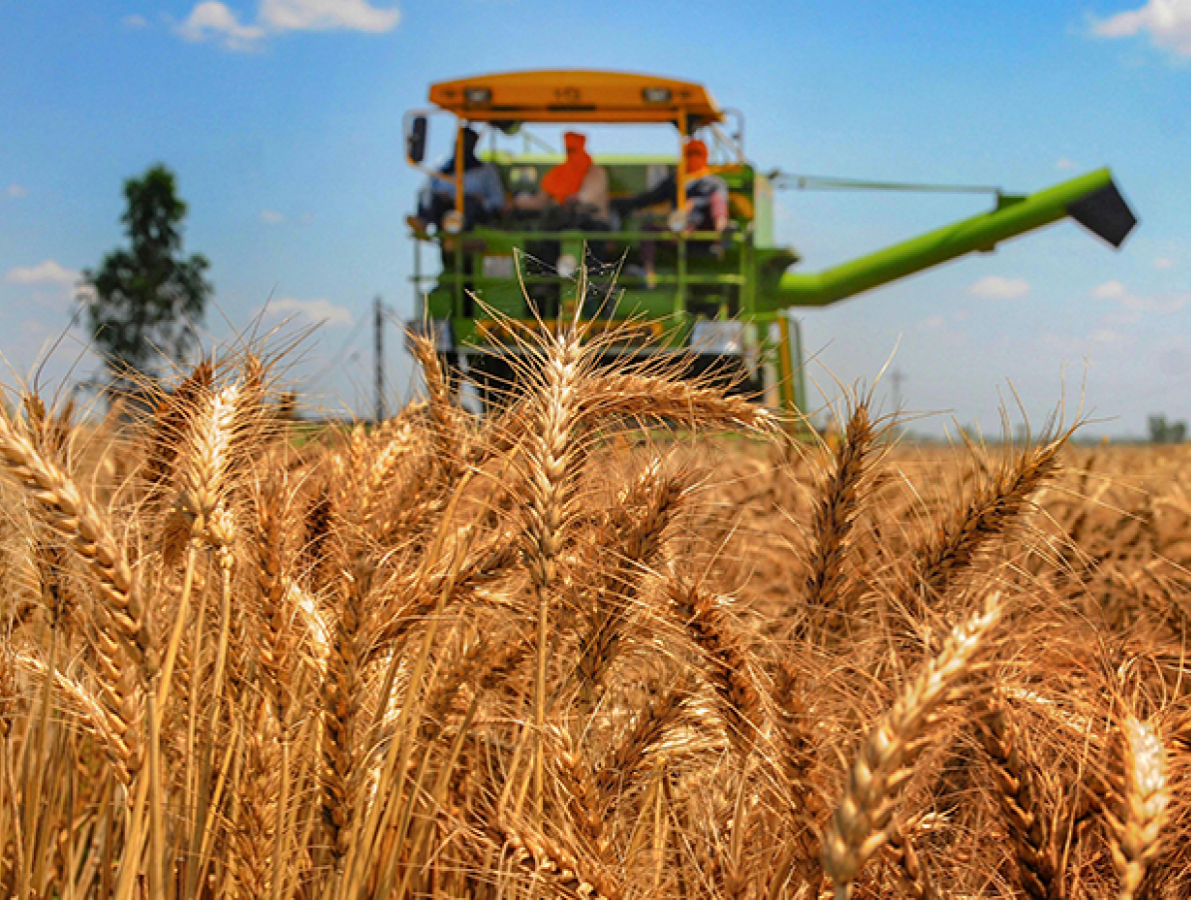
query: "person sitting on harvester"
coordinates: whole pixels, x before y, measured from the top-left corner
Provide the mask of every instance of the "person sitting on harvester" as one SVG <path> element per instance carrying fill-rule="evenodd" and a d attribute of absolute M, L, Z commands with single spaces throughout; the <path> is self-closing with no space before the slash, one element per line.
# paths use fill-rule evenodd
<path fill-rule="evenodd" d="M 686 173 L 685 232 L 702 231 L 714 231 L 720 234 L 728 225 L 728 189 L 725 181 L 710 170 L 707 146 L 702 140 L 692 139 L 685 144 L 683 151 Z M 665 178 L 652 188 L 637 195 L 612 201 L 612 207 L 620 216 L 626 216 L 637 210 L 663 204 L 675 209 L 677 205 L 677 174 L 672 170 Z"/>
<path fill-rule="evenodd" d="M 722 235 L 729 226 L 727 183 L 711 171 L 707 146 L 702 140 L 692 139 L 684 145 L 683 152 L 686 175 L 686 204 L 683 210 L 681 230 L 686 233 L 712 231 Z M 619 215 L 626 216 L 637 210 L 661 204 L 677 208 L 677 174 L 673 172 L 651 189 L 634 196 L 613 201 L 613 207 Z M 641 258 L 647 283 L 651 288 L 656 282 L 655 262 L 656 252 L 656 241 L 643 241 L 641 245 Z M 723 252 L 720 244 L 711 244 L 706 248 L 713 256 Z M 691 248 L 697 252 L 697 244 Z"/>
<path fill-rule="evenodd" d="M 505 205 L 505 195 L 499 172 L 494 165 L 480 161 L 475 152 L 479 139 L 478 132 L 466 126 L 462 131 L 464 214 L 463 229 L 488 222 L 500 214 Z M 456 208 L 456 184 L 457 166 L 456 155 L 452 156 L 438 171 L 445 177 L 430 177 L 419 194 L 417 215 L 409 217 L 407 221 L 417 235 L 425 236 L 428 226 L 433 225 L 441 232 L 445 215 Z"/>
<path fill-rule="evenodd" d="M 514 207 L 519 210 L 544 212 L 548 225 L 552 223 L 562 227 L 591 227 L 607 223 L 609 211 L 608 175 L 605 168 L 595 164 L 586 150 L 586 139 L 584 135 L 568 131 L 564 136 L 565 160 L 552 167 L 542 178 L 539 193 L 518 195 L 514 200 Z"/>
<path fill-rule="evenodd" d="M 686 231 L 713 231 L 721 234 L 728 225 L 728 189 L 725 180 L 710 171 L 707 146 L 701 141 L 694 138 L 683 147 L 687 178 L 686 187 Z"/>

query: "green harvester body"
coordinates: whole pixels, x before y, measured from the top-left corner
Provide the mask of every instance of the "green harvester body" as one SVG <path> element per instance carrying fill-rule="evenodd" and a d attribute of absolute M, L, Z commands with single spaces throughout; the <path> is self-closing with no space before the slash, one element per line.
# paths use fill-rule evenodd
<path fill-rule="evenodd" d="M 968 254 L 992 252 L 1001 242 L 1071 216 L 1113 246 L 1119 246 L 1136 222 L 1107 169 L 1099 169 L 1028 196 L 997 195 L 992 209 L 814 274 L 789 271 L 800 259 L 792 248 L 775 245 L 773 225 L 774 178 L 755 169 L 742 155 L 716 171 L 728 186 L 730 225 L 723 233 L 674 231 L 666 209 L 645 210 L 588 228 L 512 215 L 453 234 L 417 235 L 413 280 L 419 309 L 413 327 L 431 327 L 444 362 L 454 371 L 465 370 L 488 399 L 488 389 L 514 380 L 514 357 L 527 351 L 517 337 L 520 329 L 580 317 L 619 336 L 612 358 L 672 353 L 693 376 L 722 377 L 789 410 L 806 410 L 799 328 L 789 311 L 801 307 L 823 307 Z M 680 164 L 680 156 L 593 155 L 594 164 L 605 167 L 612 198 L 638 195 Z M 492 148 L 480 157 L 497 168 L 508 195 L 536 183 L 563 156 Z M 575 297 L 577 267 L 586 266 L 590 276 L 587 298 Z M 648 278 L 641 265 L 645 244 L 653 245 L 654 271 Z M 453 110 L 462 122 L 486 121 L 473 112 Z"/>

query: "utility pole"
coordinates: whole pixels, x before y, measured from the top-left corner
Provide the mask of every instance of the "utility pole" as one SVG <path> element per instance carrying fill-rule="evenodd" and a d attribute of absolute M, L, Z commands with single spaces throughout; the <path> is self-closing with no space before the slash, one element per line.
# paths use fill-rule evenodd
<path fill-rule="evenodd" d="M 894 369 L 891 374 L 891 379 L 893 390 L 893 406 L 895 412 L 900 412 L 902 405 L 902 396 L 901 387 L 906 377 L 899 369 Z"/>
<path fill-rule="evenodd" d="M 386 418 L 385 400 L 384 361 L 384 336 L 383 332 L 384 318 L 384 308 L 381 296 L 377 295 L 374 300 L 374 354 L 375 404 L 375 417 L 378 424 Z"/>

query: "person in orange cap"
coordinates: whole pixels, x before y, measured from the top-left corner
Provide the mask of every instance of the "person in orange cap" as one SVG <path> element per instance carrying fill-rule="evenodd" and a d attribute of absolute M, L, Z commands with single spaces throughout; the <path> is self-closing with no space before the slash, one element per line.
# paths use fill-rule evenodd
<path fill-rule="evenodd" d="M 722 232 L 728 224 L 728 189 L 725 181 L 710 170 L 708 148 L 702 140 L 692 139 L 684 143 L 683 150 L 687 202 L 683 211 L 686 215 L 686 231 L 711 231 Z M 627 215 L 637 210 L 664 203 L 677 206 L 677 174 L 672 172 L 654 187 L 638 195 L 617 200 L 613 205 L 620 215 Z"/>
<path fill-rule="evenodd" d="M 567 131 L 564 135 L 565 160 L 549 170 L 541 181 L 541 190 L 561 206 L 565 204 L 579 193 L 585 179 L 592 166 L 592 160 L 585 147 L 586 139 L 584 135 Z"/>
<path fill-rule="evenodd" d="M 728 188 L 723 179 L 710 171 L 708 160 L 708 149 L 701 140 L 692 139 L 683 147 L 687 179 L 686 187 L 687 203 L 685 211 L 687 219 L 686 231 L 709 231 L 722 232 L 728 225 Z"/>
<path fill-rule="evenodd" d="M 553 205 L 584 215 L 606 219 L 608 212 L 608 181 L 606 169 L 594 164 L 586 149 L 585 135 L 568 131 L 564 135 L 565 160 L 553 167 L 542 177 L 539 194 L 517 197 L 515 203 L 517 208 L 525 210 L 543 210 Z"/>
<path fill-rule="evenodd" d="M 683 209 L 684 233 L 714 231 L 721 235 L 729 225 L 729 196 L 726 182 L 710 170 L 708 148 L 702 140 L 692 138 L 683 145 L 686 203 Z M 619 215 L 626 216 L 637 210 L 664 203 L 677 207 L 678 184 L 677 173 L 672 173 L 650 190 L 634 196 L 617 200 L 613 205 Z M 656 283 L 655 265 L 656 242 L 647 240 L 642 242 L 640 248 L 646 283 L 651 289 Z M 691 248 L 699 253 L 704 246 L 710 255 L 717 255 L 717 245 L 697 245 Z M 653 230 L 647 223 L 644 230 Z"/>

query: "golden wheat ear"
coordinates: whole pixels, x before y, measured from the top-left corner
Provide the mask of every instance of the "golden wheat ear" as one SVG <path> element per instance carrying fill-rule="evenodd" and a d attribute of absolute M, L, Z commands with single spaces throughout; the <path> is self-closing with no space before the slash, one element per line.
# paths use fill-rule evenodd
<path fill-rule="evenodd" d="M 666 587 L 671 614 L 686 631 L 695 647 L 701 676 L 714 690 L 718 708 L 731 746 L 743 758 L 750 754 L 764 726 L 764 711 L 755 672 L 756 667 L 737 627 L 731 620 L 720 598 L 673 573 Z"/>
<path fill-rule="evenodd" d="M 586 358 L 576 332 L 572 329 L 550 340 L 533 402 L 537 409 L 531 420 L 539 425 L 529 436 L 525 454 L 526 521 L 523 533 L 523 556 L 537 604 L 535 650 L 535 683 L 533 703 L 533 725 L 537 742 L 532 771 L 533 802 L 540 813 L 543 800 L 544 754 L 543 736 L 547 699 L 551 622 L 563 543 L 574 512 L 573 502 L 582 455 L 577 417 L 580 382 L 585 378 Z"/>
<path fill-rule="evenodd" d="M 906 609 L 914 611 L 921 617 L 932 608 L 937 608 L 952 586 L 972 570 L 982 556 L 1018 522 L 1030 507 L 1030 500 L 1040 487 L 1055 477 L 1059 469 L 1059 454 L 1072 432 L 1067 431 L 1050 441 L 1027 448 L 1014 458 L 1002 464 L 995 474 L 984 479 L 966 501 L 947 519 L 926 535 L 913 550 L 913 577 L 903 601 Z"/>
<path fill-rule="evenodd" d="M 763 407 L 745 398 L 727 395 L 723 390 L 680 379 L 676 375 L 653 376 L 644 374 L 607 372 L 594 374 L 586 384 L 580 410 L 580 418 L 609 420 L 626 419 L 641 422 L 665 422 L 694 431 L 722 430 L 752 432 L 769 436 L 776 435 L 781 427 L 778 418 Z"/>
<path fill-rule="evenodd" d="M 560 845 L 544 836 L 532 833 L 527 827 L 518 827 L 507 821 L 494 819 L 488 827 L 489 833 L 513 849 L 513 862 L 550 886 L 559 896 L 576 896 L 582 900 L 621 900 L 625 894 L 622 885 L 605 870 L 571 855 Z"/>
<path fill-rule="evenodd" d="M 421 368 L 427 395 L 427 406 L 431 426 L 430 433 L 435 452 L 434 457 L 448 478 L 456 477 L 460 466 L 469 453 L 469 436 L 464 424 L 465 413 L 456 401 L 457 384 L 453 384 L 444 367 L 433 342 L 424 335 L 411 333 L 409 343 L 410 351 Z"/>
<path fill-rule="evenodd" d="M 1003 815 L 1012 845 L 1019 887 L 1033 900 L 1053 900 L 1064 896 L 1063 875 L 1059 865 L 1059 851 L 1052 832 L 1051 820 L 1040 793 L 1036 765 L 1007 705 L 999 697 L 988 700 L 977 709 L 975 721 L 977 735 L 993 768 L 996 798 Z"/>
<path fill-rule="evenodd" d="M 902 823 L 895 818 L 889 829 L 889 840 L 886 848 L 892 863 L 893 877 L 904 897 L 910 900 L 938 900 L 939 893 L 928 871 L 917 854 L 913 841 L 914 823 Z"/>
<path fill-rule="evenodd" d="M 342 567 L 336 574 L 335 606 L 337 614 L 327 659 L 327 671 L 322 687 L 323 717 L 322 814 L 328 837 L 333 865 L 339 869 L 351 847 L 358 795 L 362 787 L 362 755 L 368 743 L 364 713 L 365 684 L 364 679 L 365 649 L 371 642 L 373 627 L 369 602 L 375 573 L 373 560 L 361 559 Z"/>
<path fill-rule="evenodd" d="M 1159 732 L 1153 724 L 1128 715 L 1121 725 L 1123 741 L 1123 776 L 1119 796 L 1118 813 L 1106 812 L 1113 834 L 1112 859 L 1120 881 L 1119 900 L 1133 900 L 1142 884 L 1148 865 L 1159 855 L 1170 797 L 1170 789 L 1167 778 L 1166 750 Z"/>
<path fill-rule="evenodd" d="M 109 521 L 82 493 L 74 479 L 52 459 L 39 450 L 25 426 L 0 413 L 0 454 L 9 477 L 21 484 L 32 503 L 32 508 L 43 522 L 65 539 L 92 575 L 102 600 L 94 609 L 110 639 L 119 639 L 147 673 L 154 663 L 148 655 L 151 641 L 141 602 L 130 568 Z"/>
<path fill-rule="evenodd" d="M 210 358 L 200 361 L 172 392 L 160 397 L 155 407 L 143 440 L 142 461 L 137 475 L 146 483 L 149 500 L 156 500 L 163 494 L 174 475 L 176 461 L 180 451 L 188 439 L 189 431 L 199 400 L 209 392 L 215 373 L 215 363 Z"/>
<path fill-rule="evenodd" d="M 873 420 L 868 397 L 854 399 L 843 437 L 829 447 L 830 460 L 818 480 L 809 540 L 807 570 L 803 587 L 805 602 L 805 624 L 801 631 L 818 640 L 841 639 L 850 622 L 852 611 L 849 607 L 851 575 L 847 566 L 853 549 L 852 534 L 855 522 L 869 496 L 875 459 L 881 452 L 879 443 L 893 421 Z"/>
<path fill-rule="evenodd" d="M 833 815 L 823 840 L 823 867 L 834 883 L 836 900 L 849 900 L 856 880 L 870 858 L 889 840 L 889 830 L 898 796 L 912 772 L 923 735 L 937 717 L 940 708 L 954 697 L 962 682 L 988 647 L 990 633 L 1000 617 L 996 599 L 990 599 L 987 607 L 952 632 L 940 654 L 929 661 L 866 738 L 849 771 L 845 792 Z"/>
<path fill-rule="evenodd" d="M 595 582 L 584 601 L 585 629 L 580 641 L 579 658 L 574 671 L 584 709 L 590 710 L 604 691 L 605 682 L 623 645 L 625 634 L 632 620 L 643 582 L 662 555 L 669 525 L 682 506 L 690 484 L 689 476 L 663 474 L 661 459 L 654 459 L 619 497 L 595 537 L 598 557 L 610 561 L 601 567 L 598 561 Z"/>
<path fill-rule="evenodd" d="M 640 781 L 657 749 L 663 744 L 671 730 L 682 724 L 690 697 L 690 688 L 681 684 L 667 690 L 654 698 L 641 709 L 620 741 L 614 745 L 595 777 L 595 784 L 599 797 L 599 810 L 609 810 L 615 806 L 617 799 L 628 796 Z"/>

